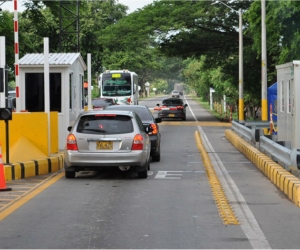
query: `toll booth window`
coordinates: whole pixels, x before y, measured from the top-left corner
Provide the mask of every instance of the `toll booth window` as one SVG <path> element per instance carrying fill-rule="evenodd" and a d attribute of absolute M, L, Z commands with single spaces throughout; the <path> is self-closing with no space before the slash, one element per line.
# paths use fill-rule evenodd
<path fill-rule="evenodd" d="M 69 106 L 70 110 L 73 110 L 73 90 L 74 92 L 73 87 L 73 73 L 72 73 L 70 74 L 69 75 Z"/>
<path fill-rule="evenodd" d="M 44 87 L 44 73 L 25 73 L 25 103 L 26 109 L 30 112 L 45 112 L 45 107 L 44 102 L 45 104 Z M 49 93 L 50 107 L 50 111 L 56 111 L 61 112 L 61 91 L 62 87 L 61 80 L 61 73 L 49 73 L 49 91 L 46 91 Z"/>
<path fill-rule="evenodd" d="M 291 113 L 292 111 L 292 98 L 291 85 L 293 82 L 292 78 L 291 80 L 288 81 L 288 113 Z"/>
<path fill-rule="evenodd" d="M 281 87 L 280 85 L 281 89 L 281 112 L 284 112 L 285 108 L 285 88 L 284 81 L 281 81 Z"/>

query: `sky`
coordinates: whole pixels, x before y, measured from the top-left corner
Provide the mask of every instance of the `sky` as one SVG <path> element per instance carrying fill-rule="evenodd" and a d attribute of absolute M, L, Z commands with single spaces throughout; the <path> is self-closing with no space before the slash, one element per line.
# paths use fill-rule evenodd
<path fill-rule="evenodd" d="M 128 13 L 130 13 L 140 8 L 143 8 L 144 6 L 149 4 L 153 2 L 153 0 L 119 0 L 119 3 L 123 4 L 129 7 L 129 9 Z M 8 10 L 12 12 L 14 11 L 13 2 L 14 1 L 8 1 L 1 5 L 0 6 L 3 10 Z M 24 9 L 22 6 L 22 2 L 25 2 L 21 0 L 18 0 L 18 11 L 23 11 Z M 2 3 L 1 0 L 0 0 L 0 4 Z"/>

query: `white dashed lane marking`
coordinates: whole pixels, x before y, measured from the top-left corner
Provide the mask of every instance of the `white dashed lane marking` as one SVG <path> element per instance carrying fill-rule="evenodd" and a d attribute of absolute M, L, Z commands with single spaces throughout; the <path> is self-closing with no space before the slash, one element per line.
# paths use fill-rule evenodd
<path fill-rule="evenodd" d="M 185 173 L 203 173 L 206 171 L 158 171 L 154 178 L 157 179 L 181 179 L 182 175 Z"/>

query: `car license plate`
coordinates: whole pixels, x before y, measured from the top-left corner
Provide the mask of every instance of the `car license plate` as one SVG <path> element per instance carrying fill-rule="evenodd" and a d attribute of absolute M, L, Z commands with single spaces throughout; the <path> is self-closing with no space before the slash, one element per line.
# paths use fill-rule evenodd
<path fill-rule="evenodd" d="M 96 144 L 96 149 L 99 150 L 112 150 L 113 148 L 113 142 L 111 141 L 97 141 Z"/>
<path fill-rule="evenodd" d="M 172 117 L 176 116 L 174 115 L 176 114 L 170 114 L 167 116 Z"/>

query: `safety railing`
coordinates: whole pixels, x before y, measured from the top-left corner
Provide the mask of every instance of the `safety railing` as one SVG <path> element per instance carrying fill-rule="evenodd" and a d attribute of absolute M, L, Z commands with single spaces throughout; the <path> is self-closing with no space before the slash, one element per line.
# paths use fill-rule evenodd
<path fill-rule="evenodd" d="M 275 161 L 280 165 L 287 169 L 290 167 L 291 163 L 291 153 L 292 151 L 284 146 L 279 144 L 276 142 L 264 136 L 260 136 L 259 146 L 259 150 L 267 155 Z"/>
<path fill-rule="evenodd" d="M 271 139 L 263 134 L 262 129 L 264 128 L 268 128 L 269 122 L 267 121 L 250 122 L 240 123 L 236 121 L 232 121 L 232 127 L 233 131 L 246 141 L 251 144 L 255 146 L 263 153 L 269 156 L 270 158 L 289 171 L 294 171 L 299 172 L 300 168 L 300 149 L 291 149 Z"/>

